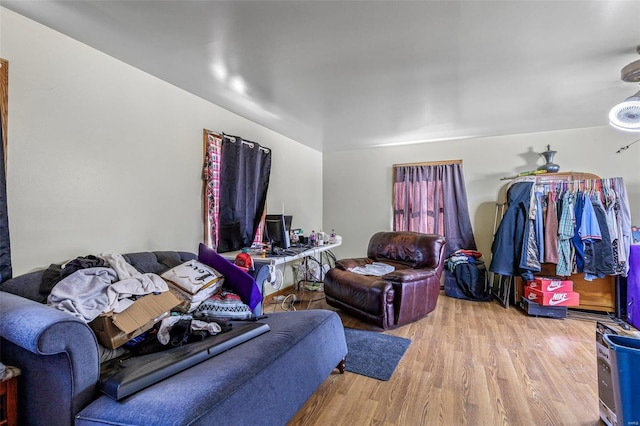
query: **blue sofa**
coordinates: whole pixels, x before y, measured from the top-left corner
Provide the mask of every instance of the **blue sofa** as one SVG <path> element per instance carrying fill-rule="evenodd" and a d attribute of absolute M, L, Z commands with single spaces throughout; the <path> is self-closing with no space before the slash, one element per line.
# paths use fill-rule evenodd
<path fill-rule="evenodd" d="M 343 326 L 338 315 L 330 310 L 317 310 L 271 313 L 263 321 L 271 327 L 269 331 L 148 387 L 118 402 L 98 391 L 100 372 L 100 349 L 94 333 L 87 324 L 71 315 L 43 304 L 43 296 L 38 292 L 44 271 L 36 271 L 19 276 L 0 284 L 0 362 L 20 368 L 18 400 L 19 422 L 26 425 L 213 425 L 284 425 L 290 420 L 322 382 L 343 363 L 347 352 Z M 141 272 L 160 273 L 196 255 L 184 252 L 143 252 L 123 256 Z"/>

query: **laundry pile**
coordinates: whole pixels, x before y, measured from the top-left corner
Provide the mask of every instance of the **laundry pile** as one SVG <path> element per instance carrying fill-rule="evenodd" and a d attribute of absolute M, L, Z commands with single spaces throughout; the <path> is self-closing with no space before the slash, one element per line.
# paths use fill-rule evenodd
<path fill-rule="evenodd" d="M 159 275 L 154 273 L 141 273 L 118 253 L 109 252 L 79 257 L 60 265 L 53 264 L 44 272 L 40 288 L 41 294 L 46 295 L 46 304 L 68 313 L 86 322 L 95 333 L 100 345 L 102 361 L 131 352 L 137 355 L 158 351 L 192 342 L 229 330 L 230 326 L 229 320 L 247 319 L 253 315 L 252 309 L 242 301 L 241 297 L 225 286 L 225 276 L 212 267 L 195 259 L 181 263 Z"/>
<path fill-rule="evenodd" d="M 482 258 L 482 253 L 475 250 L 460 249 L 454 252 L 451 256 L 446 259 L 445 264 L 448 271 L 452 274 L 455 279 L 457 287 L 457 292 L 450 291 L 448 295 L 451 296 L 461 298 L 478 301 L 488 301 L 493 299 L 487 281 L 486 267 Z"/>

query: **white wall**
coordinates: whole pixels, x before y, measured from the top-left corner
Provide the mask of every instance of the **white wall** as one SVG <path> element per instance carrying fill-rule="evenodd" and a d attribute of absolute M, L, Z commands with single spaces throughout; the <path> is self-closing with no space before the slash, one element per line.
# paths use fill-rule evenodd
<path fill-rule="evenodd" d="M 485 256 L 485 260 L 490 260 L 496 200 L 505 201 L 505 187 L 508 182 L 499 179 L 535 169 L 546 162 L 539 153 L 546 151 L 548 145 L 557 152 L 554 162 L 560 165 L 562 171 L 576 171 L 593 173 L 601 177 L 623 177 L 627 189 L 634 224 L 640 224 L 640 142 L 619 154 L 616 150 L 638 138 L 635 134 L 623 133 L 606 126 L 595 128 L 495 137 L 328 153 L 324 153 L 324 198 L 323 225 L 325 229 L 335 228 L 337 233 L 343 236 L 343 245 L 334 252 L 339 257 L 364 256 L 369 238 L 376 231 L 392 229 L 392 164 L 462 159 L 471 219 L 478 248 Z"/>
<path fill-rule="evenodd" d="M 8 180 L 8 207 L 14 275 L 78 256 L 112 250 L 121 253 L 149 250 L 197 250 L 198 243 L 203 240 L 201 178 L 204 128 L 238 135 L 273 148 L 272 172 L 267 203 L 270 211 L 281 212 L 283 202 L 287 213 L 294 215 L 294 226 L 306 229 L 320 226 L 322 217 L 322 154 L 199 98 L 50 29 L 0 7 L 0 56 L 9 61 Z"/>

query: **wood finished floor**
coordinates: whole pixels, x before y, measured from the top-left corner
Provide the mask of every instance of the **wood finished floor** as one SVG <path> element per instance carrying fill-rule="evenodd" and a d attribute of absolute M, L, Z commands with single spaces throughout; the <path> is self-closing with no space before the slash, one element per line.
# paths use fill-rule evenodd
<path fill-rule="evenodd" d="M 599 425 L 596 354 L 595 349 L 595 320 L 555 319 L 529 316 L 517 307 L 506 309 L 496 302 L 473 302 L 450 298 L 441 294 L 435 311 L 422 320 L 384 333 L 410 338 L 412 343 L 389 381 L 382 381 L 347 372 L 341 375 L 336 371 L 330 375 L 290 422 L 289 425 L 447 425 Z M 345 326 L 349 327 L 381 331 L 338 311 Z M 313 299 L 320 299 L 310 304 L 311 309 L 323 308 L 335 310 L 327 305 L 320 293 L 312 293 Z M 280 306 L 265 304 L 265 313 L 281 310 Z M 300 304 L 297 309 L 306 309 L 308 304 Z"/>

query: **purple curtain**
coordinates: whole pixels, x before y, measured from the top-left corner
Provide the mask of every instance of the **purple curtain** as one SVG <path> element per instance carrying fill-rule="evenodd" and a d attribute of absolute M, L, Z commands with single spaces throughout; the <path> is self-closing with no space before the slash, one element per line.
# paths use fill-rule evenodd
<path fill-rule="evenodd" d="M 398 165 L 394 167 L 394 231 L 411 231 L 444 235 L 446 239 L 445 255 L 447 259 L 453 252 L 460 249 L 477 250 L 470 220 L 461 162 L 446 164 Z M 458 288 L 456 277 L 449 270 L 445 268 L 443 285 L 447 296 L 459 298 L 467 298 Z"/>
<path fill-rule="evenodd" d="M 5 170 L 4 163 L 5 154 L 4 149 L 4 136 L 2 130 L 2 115 L 0 112 L 0 145 L 2 145 L 0 156 L 0 283 L 12 277 L 12 269 L 10 243 L 8 217 Z"/>
<path fill-rule="evenodd" d="M 448 164 L 394 165 L 394 230 L 401 230 L 444 235 L 447 241 L 446 246 L 446 257 L 458 249 L 477 250 L 469 215 L 466 192 L 461 162 Z"/>
<path fill-rule="evenodd" d="M 220 168 L 220 196 L 218 241 L 217 252 L 225 252 L 239 250 L 244 247 L 250 247 L 254 239 L 265 207 L 271 167 L 271 150 L 263 147 L 255 142 L 244 140 L 237 136 L 223 135 Z"/>

